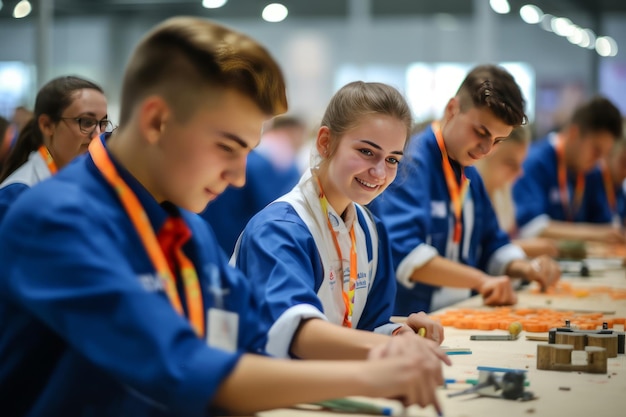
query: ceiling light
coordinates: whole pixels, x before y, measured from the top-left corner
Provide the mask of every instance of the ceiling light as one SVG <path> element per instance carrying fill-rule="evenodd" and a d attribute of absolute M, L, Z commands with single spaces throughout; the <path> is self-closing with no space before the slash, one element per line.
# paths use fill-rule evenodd
<path fill-rule="evenodd" d="M 555 17 L 551 19 L 551 28 L 554 33 L 560 36 L 565 37 L 569 36 L 572 32 L 572 28 L 573 24 L 571 20 L 561 17 Z"/>
<path fill-rule="evenodd" d="M 288 9 L 283 5 L 279 3 L 274 3 L 267 5 L 264 9 L 262 13 L 262 17 L 265 21 L 270 22 L 280 22 L 284 20 L 288 14 Z"/>
<path fill-rule="evenodd" d="M 612 56 L 617 56 L 617 45 L 616 41 L 612 38 L 608 36 L 602 36 L 597 38 L 595 44 L 595 48 L 597 52 L 601 56 L 605 57 Z"/>
<path fill-rule="evenodd" d="M 588 42 L 587 46 L 583 46 L 582 44 L 580 45 L 589 49 L 595 49 L 596 35 L 591 29 L 585 29 L 584 31 L 587 35 L 589 39 L 589 44 Z"/>
<path fill-rule="evenodd" d="M 578 45 L 583 41 L 583 29 L 582 29 L 576 25 L 572 25 L 571 28 L 571 32 L 567 37 L 568 41 L 573 44 Z"/>
<path fill-rule="evenodd" d="M 581 29 L 580 33 L 581 37 L 580 41 L 577 43 L 580 47 L 584 48 L 588 48 L 591 44 L 595 43 L 595 35 L 593 42 L 592 40 L 589 33 L 589 29 Z"/>
<path fill-rule="evenodd" d="M 543 29 L 547 31 L 552 32 L 551 26 L 551 22 L 554 17 L 550 14 L 544 14 L 542 17 L 540 24 L 542 28 Z"/>
<path fill-rule="evenodd" d="M 203 0 L 201 5 L 205 8 L 212 9 L 219 8 L 223 6 L 227 3 L 228 0 Z"/>
<path fill-rule="evenodd" d="M 506 14 L 510 12 L 510 6 L 508 2 L 508 0 L 490 0 L 490 3 L 489 1 L 491 7 L 496 13 L 501 14 Z"/>
<path fill-rule="evenodd" d="M 29 1 L 27 0 L 21 0 L 15 7 L 13 11 L 13 17 L 16 18 L 23 18 L 27 16 L 31 13 L 32 9 L 32 7 Z"/>
<path fill-rule="evenodd" d="M 527 4 L 520 8 L 519 12 L 520 16 L 526 23 L 531 24 L 536 24 L 542 21 L 543 14 L 542 10 L 538 7 L 533 5 Z"/>

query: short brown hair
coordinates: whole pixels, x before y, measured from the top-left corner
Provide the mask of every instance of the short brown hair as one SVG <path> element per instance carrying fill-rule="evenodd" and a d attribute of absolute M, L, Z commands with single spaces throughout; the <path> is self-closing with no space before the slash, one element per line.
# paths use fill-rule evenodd
<path fill-rule="evenodd" d="M 525 101 L 519 87 L 510 73 L 501 67 L 493 65 L 480 65 L 470 71 L 462 83 L 457 93 L 460 103 L 461 111 L 465 112 L 471 107 L 490 109 L 496 117 L 510 126 L 518 126 L 527 123 L 527 117 L 524 110 Z"/>
<path fill-rule="evenodd" d="M 207 89 L 235 89 L 252 99 L 265 114 L 273 116 L 287 111 L 287 102 L 283 75 L 278 65 L 265 48 L 248 36 L 205 19 L 190 17 L 176 17 L 167 20 L 154 28 L 141 40 L 134 52 L 126 69 L 122 88 L 120 126 L 124 125 L 128 120 L 135 105 L 150 94 L 160 94 L 171 105 L 177 118 L 183 122 L 195 110 L 201 98 L 213 92 Z"/>
<path fill-rule="evenodd" d="M 577 108 L 571 118 L 570 123 L 578 126 L 582 135 L 589 133 L 595 133 L 603 131 L 609 132 L 616 140 L 622 137 L 622 117 L 619 110 L 611 101 L 604 97 L 596 96 Z"/>

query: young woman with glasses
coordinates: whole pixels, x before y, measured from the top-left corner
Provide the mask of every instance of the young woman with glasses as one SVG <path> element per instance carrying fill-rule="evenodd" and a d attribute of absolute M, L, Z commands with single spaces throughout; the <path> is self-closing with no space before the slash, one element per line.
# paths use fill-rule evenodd
<path fill-rule="evenodd" d="M 54 174 L 77 156 L 86 152 L 93 137 L 112 130 L 112 124 L 107 115 L 107 102 L 101 87 L 91 82 L 75 76 L 63 76 L 52 80 L 42 87 L 36 97 L 34 116 L 21 132 L 13 148 L 6 159 L 0 178 L 0 222 L 4 218 L 4 214 L 12 202 L 24 191 Z"/>

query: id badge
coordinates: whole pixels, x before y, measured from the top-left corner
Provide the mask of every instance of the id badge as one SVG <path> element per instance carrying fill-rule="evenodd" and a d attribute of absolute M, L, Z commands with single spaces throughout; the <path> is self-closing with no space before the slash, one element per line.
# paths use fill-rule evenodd
<path fill-rule="evenodd" d="M 239 317 L 237 313 L 215 308 L 210 308 L 207 313 L 208 333 L 207 340 L 207 344 L 212 347 L 222 349 L 230 352 L 234 352 L 237 350 L 238 328 Z"/>

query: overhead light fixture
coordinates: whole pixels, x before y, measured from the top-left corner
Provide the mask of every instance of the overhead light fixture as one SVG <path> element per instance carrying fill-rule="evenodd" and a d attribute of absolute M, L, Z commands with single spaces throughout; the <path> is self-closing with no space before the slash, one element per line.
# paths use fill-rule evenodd
<path fill-rule="evenodd" d="M 508 0 L 490 0 L 489 3 L 492 9 L 495 12 L 499 14 L 508 14 L 510 11 L 510 6 L 508 2 Z"/>
<path fill-rule="evenodd" d="M 570 36 L 572 32 L 572 26 L 573 24 L 571 20 L 566 18 L 560 17 L 553 17 L 551 20 L 551 28 L 553 32 L 559 36 L 566 37 Z"/>
<path fill-rule="evenodd" d="M 219 8 L 223 6 L 227 3 L 228 0 L 203 0 L 201 5 L 205 8 L 212 9 Z"/>
<path fill-rule="evenodd" d="M 541 22 L 543 17 L 543 13 L 541 9 L 535 5 L 527 4 L 520 8 L 519 12 L 520 16 L 526 23 L 531 24 L 536 24 Z"/>
<path fill-rule="evenodd" d="M 288 9 L 282 4 L 278 3 L 273 3 L 268 5 L 264 8 L 262 13 L 262 17 L 265 21 L 274 23 L 283 21 L 287 17 L 288 13 Z"/>
<path fill-rule="evenodd" d="M 608 36 L 602 36 L 597 38 L 595 44 L 595 48 L 598 54 L 604 57 L 609 57 L 616 56 L 618 51 L 618 47 L 616 41 L 612 37 Z"/>
<path fill-rule="evenodd" d="M 570 28 L 570 34 L 566 37 L 570 43 L 577 45 L 580 45 L 583 41 L 586 34 L 583 29 L 576 25 L 572 25 Z"/>
<path fill-rule="evenodd" d="M 583 37 L 583 40 L 580 45 L 581 47 L 589 49 L 595 49 L 596 35 L 592 30 L 587 28 L 583 30 L 586 36 Z M 585 42 L 586 39 L 588 39 L 588 42 Z"/>
<path fill-rule="evenodd" d="M 542 17 L 540 22 L 540 26 L 545 30 L 549 32 L 552 32 L 551 23 L 554 16 L 551 16 L 553 15 L 545 13 Z"/>
<path fill-rule="evenodd" d="M 27 0 L 22 0 L 18 3 L 17 3 L 13 11 L 13 17 L 16 18 L 23 18 L 27 16 L 31 13 L 32 9 L 32 7 L 29 1 Z"/>

